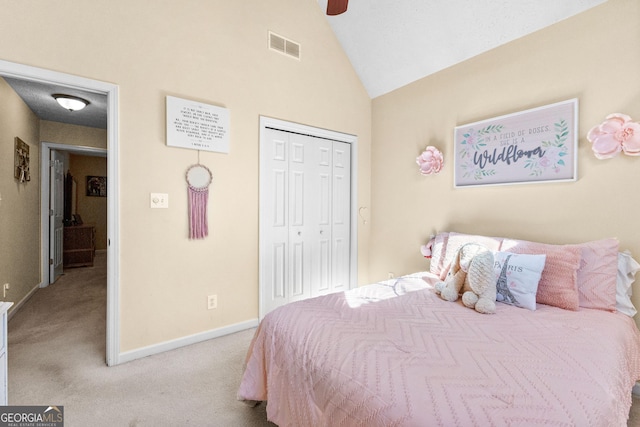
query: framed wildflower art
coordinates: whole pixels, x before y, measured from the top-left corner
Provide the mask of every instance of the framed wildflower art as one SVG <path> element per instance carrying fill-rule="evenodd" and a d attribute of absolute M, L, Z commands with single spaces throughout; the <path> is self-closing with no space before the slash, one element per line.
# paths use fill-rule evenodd
<path fill-rule="evenodd" d="M 475 186 L 568 181 L 575 181 L 577 177 L 577 131 L 578 103 L 577 98 L 561 102 L 456 127 L 454 131 L 454 184 L 455 188 Z"/>

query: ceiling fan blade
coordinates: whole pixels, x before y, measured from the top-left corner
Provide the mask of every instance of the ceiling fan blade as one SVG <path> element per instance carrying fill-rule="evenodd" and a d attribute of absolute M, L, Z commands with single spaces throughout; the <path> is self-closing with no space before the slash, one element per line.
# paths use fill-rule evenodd
<path fill-rule="evenodd" d="M 327 15 L 333 16 L 341 14 L 346 12 L 348 4 L 348 0 L 328 0 L 327 7 Z"/>

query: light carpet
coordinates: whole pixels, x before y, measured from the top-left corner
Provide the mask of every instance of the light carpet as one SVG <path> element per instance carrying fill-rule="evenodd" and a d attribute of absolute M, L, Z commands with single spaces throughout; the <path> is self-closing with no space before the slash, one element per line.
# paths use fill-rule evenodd
<path fill-rule="evenodd" d="M 236 400 L 236 392 L 240 382 L 244 358 L 254 330 L 240 332 L 112 367 L 106 367 L 106 253 L 97 251 L 94 267 L 67 269 L 64 275 L 51 286 L 40 290 L 10 319 L 8 336 L 9 405 L 63 405 L 66 427 L 88 426 L 274 426 L 266 421 L 265 404 L 252 408 Z"/>

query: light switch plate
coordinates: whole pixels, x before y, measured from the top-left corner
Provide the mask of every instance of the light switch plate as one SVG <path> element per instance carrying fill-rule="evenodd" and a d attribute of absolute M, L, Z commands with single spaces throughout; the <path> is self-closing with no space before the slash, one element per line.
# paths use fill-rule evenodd
<path fill-rule="evenodd" d="M 164 193 L 150 193 L 150 207 L 153 208 L 168 208 L 168 194 Z"/>

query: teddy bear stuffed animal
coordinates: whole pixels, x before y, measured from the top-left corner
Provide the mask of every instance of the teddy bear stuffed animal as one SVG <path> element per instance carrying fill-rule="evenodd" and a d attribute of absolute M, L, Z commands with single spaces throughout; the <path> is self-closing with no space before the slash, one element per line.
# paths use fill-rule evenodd
<path fill-rule="evenodd" d="M 496 289 L 496 279 L 493 266 L 494 260 L 491 251 L 481 245 L 473 243 L 469 243 L 461 246 L 452 262 L 445 281 L 436 283 L 436 292 L 440 294 L 441 298 L 448 301 L 456 301 L 462 292 L 462 303 L 467 307 L 472 308 L 481 313 L 490 314 L 495 313 Z"/>

